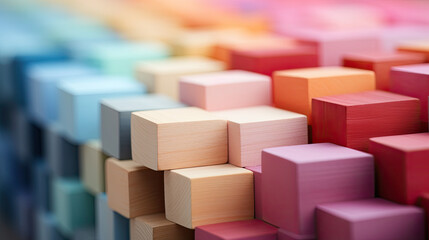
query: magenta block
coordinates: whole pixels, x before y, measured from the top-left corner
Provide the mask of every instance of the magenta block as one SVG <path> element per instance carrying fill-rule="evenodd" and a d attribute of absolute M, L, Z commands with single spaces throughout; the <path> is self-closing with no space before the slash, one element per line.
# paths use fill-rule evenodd
<path fill-rule="evenodd" d="M 264 149 L 262 153 L 262 195 L 264 199 L 262 203 L 264 220 L 292 234 L 307 236 L 315 235 L 315 214 L 316 204 L 371 198 L 374 196 L 374 160 L 372 155 L 359 151 L 329 143 L 315 144 L 299 145 Z"/>
<path fill-rule="evenodd" d="M 283 229 L 278 229 L 278 231 L 277 240 L 316 240 L 314 234 L 307 235 L 303 235 L 295 234 L 289 232 Z"/>
<path fill-rule="evenodd" d="M 402 240 L 408 239 L 417 240 L 421 240 L 425 239 L 425 219 L 423 210 L 414 206 L 401 205 L 381 199 L 366 199 L 368 200 L 353 201 L 325 204 L 317 206 L 317 233 L 319 240 Z"/>
<path fill-rule="evenodd" d="M 195 229 L 195 240 L 277 240 L 277 228 L 274 227 L 260 220 L 253 219 L 253 220 L 238 221 L 232 222 L 222 223 L 200 226 Z"/>
<path fill-rule="evenodd" d="M 262 173 L 261 167 L 260 165 L 258 166 L 250 167 L 246 167 L 246 169 L 250 170 L 253 172 L 254 180 L 254 185 L 255 205 L 255 218 L 258 219 L 262 220 Z"/>

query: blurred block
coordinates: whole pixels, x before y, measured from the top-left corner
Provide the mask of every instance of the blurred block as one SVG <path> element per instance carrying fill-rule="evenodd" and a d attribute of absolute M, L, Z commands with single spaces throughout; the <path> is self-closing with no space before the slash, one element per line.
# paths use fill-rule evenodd
<path fill-rule="evenodd" d="M 164 176 L 165 186 L 165 202 L 166 218 L 169 220 L 188 228 L 193 229 L 198 226 L 223 222 L 252 219 L 254 216 L 254 206 L 253 175 L 251 171 L 228 164 L 221 164 L 212 166 L 191 168 L 166 171 Z"/>
<path fill-rule="evenodd" d="M 311 126 L 311 99 L 313 98 L 339 94 L 353 93 L 358 92 L 371 90 L 375 90 L 375 84 L 374 73 L 371 71 L 340 67 L 322 67 L 320 68 L 313 68 L 289 70 L 275 72 L 273 78 L 273 83 L 274 105 L 277 107 L 306 115 L 308 119 L 308 122 Z"/>
<path fill-rule="evenodd" d="M 392 52 L 397 50 L 399 44 L 399 46 L 405 43 L 415 42 L 422 41 L 429 39 L 429 33 L 427 30 L 427 26 L 418 24 L 409 23 L 407 24 L 397 24 L 384 26 L 379 30 L 380 36 L 384 50 Z M 415 11 L 407 11 L 407 12 L 415 14 Z M 398 11 L 404 12 L 402 8 Z M 421 8 L 422 11 L 425 11 L 425 8 Z"/>
<path fill-rule="evenodd" d="M 55 217 L 52 213 L 48 212 L 38 211 L 36 221 L 37 229 L 35 237 L 36 240 L 65 240 L 66 238 L 62 236 L 62 234 L 57 230 L 58 224 L 57 220 Z"/>
<path fill-rule="evenodd" d="M 107 195 L 105 193 L 101 193 L 97 195 L 96 200 L 96 230 L 97 240 L 114 240 L 114 219 L 113 221 L 114 215 L 114 211 L 109 208 L 108 203 Z"/>
<path fill-rule="evenodd" d="M 182 77 L 180 81 L 179 92 L 180 90 L 180 101 L 188 105 L 202 108 L 211 111 L 225 110 L 235 108 L 240 108 L 261 105 L 271 105 L 272 98 L 271 95 L 271 81 L 268 76 L 240 70 L 223 71 L 225 72 L 201 74 Z"/>
<path fill-rule="evenodd" d="M 113 216 L 114 223 L 114 239 L 117 240 L 129 240 L 130 238 L 130 220 L 115 212 L 114 213 L 114 218 Z"/>
<path fill-rule="evenodd" d="M 62 178 L 58 178 L 53 180 L 53 193 L 54 213 L 58 221 L 58 226 L 61 233 L 68 237 L 72 237 L 74 232 L 79 229 L 94 226 L 94 222 L 95 218 L 94 213 L 94 197 L 87 192 L 85 190 L 81 182 L 77 179 L 69 178 L 71 179 Z"/>
<path fill-rule="evenodd" d="M 162 212 L 164 211 L 164 190 L 163 185 L 164 181 L 162 172 L 157 172 L 147 168 L 131 160 L 125 161 L 120 161 L 116 159 L 109 158 L 106 163 L 106 178 L 108 201 L 109 207 L 123 216 L 127 218 L 134 218 L 138 216 Z"/>
<path fill-rule="evenodd" d="M 131 219 L 130 224 L 130 232 L 131 240 L 168 240 L 172 239 L 179 240 L 194 240 L 194 231 L 178 225 L 172 222 L 167 220 L 164 213 L 158 213 L 160 214 L 147 215 L 138 217 Z"/>
<path fill-rule="evenodd" d="M 421 195 L 419 199 L 418 205 L 424 209 L 426 216 L 426 235 L 429 239 L 428 230 L 429 232 L 429 220 L 428 222 L 429 216 L 429 193 L 425 193 Z"/>
<path fill-rule="evenodd" d="M 267 106 L 254 107 L 214 112 L 215 115 L 228 120 L 228 127 L 229 163 L 242 167 L 254 166 L 261 165 L 261 151 L 265 148 L 292 145 L 306 144 L 308 140 L 307 133 L 307 120 L 306 116 L 299 114 Z"/>
<path fill-rule="evenodd" d="M 341 239 L 361 240 L 374 239 L 382 240 L 403 239 L 412 239 L 421 240 L 425 239 L 424 214 L 422 210 L 413 206 L 404 206 L 381 199 L 369 199 L 367 200 L 322 204 L 317 207 L 317 221 L 318 239 L 322 240 Z"/>
<path fill-rule="evenodd" d="M 166 95 L 176 100 L 179 98 L 179 78 L 186 75 L 197 74 L 211 72 L 221 71 L 225 69 L 225 65 L 222 62 L 203 57 L 176 57 L 163 60 L 142 62 L 137 65 L 136 70 L 137 79 L 148 87 L 148 92 Z"/>
<path fill-rule="evenodd" d="M 406 53 L 374 52 L 366 52 L 364 53 L 352 53 L 344 55 L 343 62 L 343 66 L 347 67 L 363 69 L 370 70 L 374 71 L 375 75 L 376 83 L 376 89 L 381 90 L 390 91 L 390 73 L 391 67 L 404 65 L 417 64 L 425 62 L 425 57 L 421 54 Z"/>
<path fill-rule="evenodd" d="M 370 141 L 370 153 L 374 155 L 376 164 L 377 188 L 379 196 L 392 201 L 403 204 L 415 204 L 419 196 L 423 193 L 429 191 L 429 174 L 428 176 L 429 166 L 427 160 L 429 156 L 429 133 L 412 134 L 372 138 Z"/>
<path fill-rule="evenodd" d="M 329 96 L 313 99 L 313 117 L 312 134 L 313 142 L 329 142 L 363 151 L 368 151 L 369 143 L 369 138 L 375 137 L 413 133 L 420 132 L 421 126 L 419 115 L 420 102 L 418 99 L 388 92 L 380 91 L 370 91 L 359 93 Z"/>
<path fill-rule="evenodd" d="M 94 140 L 79 146 L 79 152 L 80 170 L 81 180 L 84 186 L 88 191 L 94 195 L 96 195 L 105 191 L 105 163 L 107 156 L 102 152 L 101 148 L 101 144 L 99 140 Z"/>
<path fill-rule="evenodd" d="M 317 204 L 350 200 L 370 198 L 374 196 L 374 168 L 373 157 L 369 154 L 328 143 L 314 144 L 282 147 L 265 149 L 262 153 L 262 172 L 263 220 L 281 228 L 293 234 L 306 236 L 315 234 L 315 209 Z"/>
<path fill-rule="evenodd" d="M 274 227 L 260 220 L 247 220 L 245 221 L 240 221 L 220 223 L 196 227 L 195 232 L 195 240 L 246 240 L 250 239 L 267 240 L 277 240 L 277 228 Z"/>
<path fill-rule="evenodd" d="M 80 228 L 82 229 L 77 229 L 73 234 L 72 240 L 95 240 L 96 238 L 95 229 L 93 228 Z"/>
<path fill-rule="evenodd" d="M 112 98 L 137 95 L 142 95 L 145 91 L 145 87 L 139 83 L 135 82 L 128 78 L 119 77 L 97 76 L 93 77 L 82 78 L 78 81 L 68 81 L 59 85 L 60 92 L 59 103 L 60 108 L 59 113 L 60 124 L 63 129 L 66 136 L 71 140 L 77 142 L 84 142 L 93 139 L 99 138 L 100 106 L 100 100 L 104 98 Z"/>
<path fill-rule="evenodd" d="M 427 62 L 429 62 L 429 35 L 427 39 L 427 40 L 416 41 L 412 42 L 408 42 L 402 43 L 397 46 L 397 50 L 400 52 L 404 52 L 421 53 L 425 55 L 426 61 Z"/>
<path fill-rule="evenodd" d="M 165 170 L 192 167 L 219 164 L 228 162 L 227 122 L 201 109 L 190 107 L 188 108 L 182 108 L 148 111 L 136 112 L 132 113 L 131 120 L 131 132 L 132 152 L 133 160 L 153 170 Z"/>
<path fill-rule="evenodd" d="M 20 191 L 15 193 L 14 199 L 14 203 L 16 206 L 15 211 L 15 222 L 16 230 L 21 239 L 25 240 L 26 239 L 31 239 L 34 234 L 34 213 L 33 209 L 34 207 L 31 192 L 27 191 Z"/>
<path fill-rule="evenodd" d="M 162 109 L 184 107 L 186 106 L 162 95 L 149 94 L 136 97 L 127 97 L 111 99 L 103 99 L 101 102 L 101 142 L 103 151 L 108 154 L 118 159 L 131 159 L 131 140 L 130 125 L 131 113 L 135 111 L 140 111 Z"/>
<path fill-rule="evenodd" d="M 277 239 L 280 240 L 316 240 L 316 238 L 314 234 L 305 235 L 299 234 L 295 234 L 287 231 L 283 229 L 278 229 Z"/>
<path fill-rule="evenodd" d="M 44 161 L 39 161 L 34 164 L 32 168 L 33 172 L 33 188 L 34 204 L 34 208 L 43 211 L 51 211 L 51 205 L 50 198 L 51 194 L 50 183 L 50 178 L 51 180 L 49 169 L 47 163 Z"/>
<path fill-rule="evenodd" d="M 262 169 L 260 165 L 258 166 L 247 167 L 245 168 L 253 172 L 254 180 L 254 190 L 255 218 L 261 220 L 262 220 L 262 198 L 263 200 L 262 191 Z"/>

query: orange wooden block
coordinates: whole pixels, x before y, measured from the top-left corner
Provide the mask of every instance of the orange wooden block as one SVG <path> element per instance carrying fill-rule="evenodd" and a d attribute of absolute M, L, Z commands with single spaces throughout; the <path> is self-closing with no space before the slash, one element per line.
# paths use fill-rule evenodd
<path fill-rule="evenodd" d="M 400 44 L 397 48 L 398 51 L 403 52 L 421 53 L 425 55 L 426 59 L 426 62 L 429 62 L 429 40 L 425 40 L 427 41 L 416 41 L 408 42 Z"/>

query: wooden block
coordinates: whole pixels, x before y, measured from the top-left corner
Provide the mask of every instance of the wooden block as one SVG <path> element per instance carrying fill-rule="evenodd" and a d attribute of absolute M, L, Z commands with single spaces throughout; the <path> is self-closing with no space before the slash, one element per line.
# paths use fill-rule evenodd
<path fill-rule="evenodd" d="M 224 222 L 252 219 L 254 216 L 254 206 L 253 175 L 251 171 L 228 164 L 218 165 L 166 171 L 164 176 L 165 186 L 165 202 L 166 218 L 171 221 L 188 228 L 193 229 L 198 226 Z"/>
<path fill-rule="evenodd" d="M 37 214 L 36 219 L 37 231 L 36 229 L 35 239 L 40 240 L 63 240 L 67 239 L 58 231 L 58 222 L 54 215 L 50 212 L 38 211 Z"/>
<path fill-rule="evenodd" d="M 130 232 L 131 240 L 167 240 L 171 239 L 180 240 L 194 240 L 194 231 L 181 226 L 170 221 L 166 219 L 164 213 L 158 213 L 160 214 L 147 215 L 138 217 L 131 219 L 130 224 Z"/>
<path fill-rule="evenodd" d="M 429 238 L 429 220 L 428 222 L 429 216 L 429 193 L 425 193 L 421 195 L 419 199 L 418 205 L 424 209 L 426 217 L 426 234 L 428 240 Z"/>
<path fill-rule="evenodd" d="M 72 240 L 95 240 L 96 238 L 95 229 L 93 228 L 80 228 L 82 229 L 77 229 L 73 234 Z"/>
<path fill-rule="evenodd" d="M 265 149 L 262 153 L 262 173 L 263 220 L 281 228 L 293 234 L 308 237 L 315 234 L 315 211 L 316 205 L 324 203 L 369 198 L 374 197 L 374 161 L 372 155 L 362 152 L 329 143 L 289 146 Z"/>
<path fill-rule="evenodd" d="M 390 71 L 391 67 L 405 65 L 424 63 L 425 59 L 424 55 L 420 54 L 410 53 L 402 53 L 394 52 L 396 53 L 386 52 L 366 52 L 364 53 L 352 53 L 344 55 L 343 62 L 343 66 L 347 67 L 363 69 L 374 71 L 375 75 L 376 83 L 376 89 L 381 90 L 390 91 Z"/>
<path fill-rule="evenodd" d="M 104 152 L 118 159 L 131 159 L 131 135 L 130 131 L 131 113 L 135 111 L 141 111 L 172 108 L 184 107 L 187 106 L 162 95 L 149 94 L 140 96 L 108 99 L 103 99 L 101 102 L 101 144 Z"/>
<path fill-rule="evenodd" d="M 96 200 L 96 231 L 97 239 L 100 240 L 114 240 L 115 233 L 114 230 L 114 211 L 109 208 L 108 203 L 107 195 L 105 193 L 101 193 L 97 195 Z"/>
<path fill-rule="evenodd" d="M 214 72 L 225 70 L 225 64 L 219 61 L 203 57 L 176 57 L 163 60 L 142 62 L 137 65 L 136 72 L 137 79 L 148 87 L 148 92 L 166 95 L 178 101 L 179 95 L 179 78 L 186 75 Z"/>
<path fill-rule="evenodd" d="M 51 211 L 51 202 L 50 195 L 51 197 L 50 181 L 51 177 L 48 166 L 46 162 L 41 160 L 37 162 L 32 166 L 33 176 L 33 189 L 34 207 L 42 211 Z M 4 167 L 4 165 L 1 166 Z"/>
<path fill-rule="evenodd" d="M 369 143 L 369 138 L 374 137 L 404 134 L 420 132 L 421 128 L 419 113 L 420 104 L 418 99 L 402 95 L 381 91 L 370 91 L 358 93 L 323 97 L 313 99 L 313 119 L 312 134 L 313 142 L 329 142 L 363 151 L 368 151 Z"/>
<path fill-rule="evenodd" d="M 254 202 L 255 206 L 254 210 L 256 219 L 262 220 L 262 198 L 263 200 L 262 191 L 262 169 L 260 165 L 258 166 L 247 167 L 245 168 L 253 172 L 254 180 Z"/>
<path fill-rule="evenodd" d="M 404 52 L 419 53 L 424 54 L 426 59 L 426 62 L 429 62 L 429 41 L 427 40 L 422 40 L 418 41 L 414 41 L 402 43 L 397 46 L 397 50 L 400 52 Z"/>
<path fill-rule="evenodd" d="M 374 73 L 371 71 L 356 69 L 341 67 L 322 67 L 320 68 L 311 68 L 291 70 L 279 71 L 274 73 L 273 80 L 274 105 L 279 108 L 303 114 L 307 116 L 309 125 L 311 125 L 311 99 L 313 98 L 339 94 L 353 93 L 357 92 L 375 90 L 375 84 Z"/>
<path fill-rule="evenodd" d="M 429 155 L 429 133 L 419 133 L 413 134 L 382 137 L 374 138 L 370 139 L 370 153 L 374 155 L 376 165 L 377 187 L 379 196 L 392 201 L 403 204 L 415 204 L 421 193 L 429 191 L 429 177 L 427 173 L 429 170 L 429 164 L 426 162 Z"/>
<path fill-rule="evenodd" d="M 20 190 L 14 194 L 15 213 L 14 214 L 14 225 L 20 239 L 29 239 L 33 236 L 35 231 L 34 226 L 34 212 L 33 199 L 30 191 L 24 190 Z"/>
<path fill-rule="evenodd" d="M 79 152 L 80 170 L 81 180 L 84 186 L 88 191 L 94 195 L 96 195 L 105 191 L 105 162 L 108 156 L 103 153 L 101 149 L 101 143 L 97 140 L 87 142 L 79 147 Z"/>
<path fill-rule="evenodd" d="M 307 120 L 306 116 L 299 114 L 267 106 L 254 107 L 214 112 L 214 114 L 224 119 L 228 120 L 228 127 L 229 163 L 233 164 L 240 167 L 256 166 L 261 165 L 261 151 L 265 148 L 292 145 L 306 144 L 308 139 L 307 132 Z"/>
<path fill-rule="evenodd" d="M 271 81 L 269 77 L 264 75 L 249 72 L 240 70 L 232 70 L 216 73 L 208 73 L 182 77 L 179 85 L 180 101 L 188 105 L 202 108 L 209 111 L 215 111 L 263 105 L 271 105 Z M 246 88 L 246 92 L 241 90 Z"/>
<path fill-rule="evenodd" d="M 195 239 L 198 240 L 246 240 L 250 239 L 267 240 L 277 240 L 277 228 L 274 227 L 260 220 L 246 220 L 244 221 L 240 221 L 221 223 L 207 225 L 196 227 L 195 232 Z"/>
<path fill-rule="evenodd" d="M 317 207 L 317 231 L 318 239 L 322 240 L 341 239 L 361 240 L 374 239 L 386 240 L 397 239 L 412 239 L 421 240 L 425 239 L 424 215 L 423 210 L 413 206 L 405 206 L 397 204 L 381 199 L 372 199 L 344 202 L 322 204 Z"/>
<path fill-rule="evenodd" d="M 278 233 L 277 238 L 279 240 L 316 240 L 316 237 L 313 235 L 315 234 L 305 235 L 295 234 L 287 231 L 283 229 L 278 229 Z"/>
<path fill-rule="evenodd" d="M 108 158 L 106 164 L 106 187 L 109 207 L 123 216 L 127 218 L 134 218 L 138 216 L 162 212 L 164 211 L 164 192 L 163 183 L 164 181 L 162 172 L 157 172 L 147 168 L 142 165 L 130 160 L 124 161 L 120 161 L 113 158 Z"/>
<path fill-rule="evenodd" d="M 114 213 L 113 220 L 114 226 L 113 224 L 114 230 L 114 239 L 117 240 L 129 240 L 130 238 L 130 220 L 115 212 Z"/>
<path fill-rule="evenodd" d="M 227 121 L 221 119 L 201 109 L 191 107 L 189 108 L 183 108 L 160 110 L 137 112 L 132 113 L 131 120 L 131 132 L 132 152 L 133 160 L 145 166 L 154 170 L 165 170 L 192 167 L 209 165 L 226 163 L 228 154 L 227 145 Z"/>

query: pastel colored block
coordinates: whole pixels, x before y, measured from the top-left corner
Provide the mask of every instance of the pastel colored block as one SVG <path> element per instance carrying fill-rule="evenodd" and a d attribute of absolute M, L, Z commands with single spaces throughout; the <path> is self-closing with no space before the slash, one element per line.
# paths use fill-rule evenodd
<path fill-rule="evenodd" d="M 206 73 L 209 72 L 215 72 L 225 70 L 225 64 L 219 61 L 203 57 L 174 57 L 163 60 L 140 62 L 136 68 L 137 79 L 148 87 L 148 92 L 166 95 L 176 100 L 179 98 L 179 78 L 186 75 Z"/>
<path fill-rule="evenodd" d="M 130 160 L 124 161 L 120 161 L 116 159 L 109 158 L 106 163 L 106 191 L 108 198 L 108 204 L 110 208 L 127 218 L 134 218 L 138 216 L 162 212 L 164 211 L 164 190 L 163 185 L 164 181 L 162 172 L 157 172 L 147 168 L 142 165 Z"/>
<path fill-rule="evenodd" d="M 219 165 L 191 168 L 166 171 L 164 176 L 165 188 L 165 210 L 167 219 L 190 229 L 203 225 L 225 222 L 253 219 L 254 215 L 254 205 L 253 174 L 251 171 L 228 164 L 223 164 Z"/>
<path fill-rule="evenodd" d="M 314 234 L 307 235 L 295 234 L 287 231 L 283 229 L 278 229 L 278 233 L 277 238 L 279 240 L 316 240 L 316 238 L 314 235 Z"/>
<path fill-rule="evenodd" d="M 306 144 L 308 142 L 307 129 L 307 118 L 303 115 L 267 106 L 254 107 L 214 112 L 215 115 L 228 120 L 228 139 L 229 163 L 242 167 L 255 166 L 261 165 L 261 151 L 265 148 L 292 145 Z"/>
<path fill-rule="evenodd" d="M 239 70 L 232 70 L 215 73 L 211 73 L 194 75 L 182 77 L 179 84 L 180 101 L 188 105 L 198 107 L 210 111 L 216 111 L 237 108 L 241 108 L 262 105 L 271 105 L 272 98 L 271 95 L 271 82 L 270 77 L 260 74 Z"/>
<path fill-rule="evenodd" d="M 263 200 L 262 191 L 262 169 L 260 165 L 259 166 L 247 167 L 245 168 L 253 172 L 254 180 L 254 198 L 255 210 L 254 208 L 255 214 L 255 218 L 261 220 L 262 220 L 262 198 Z"/>
<path fill-rule="evenodd" d="M 419 196 L 423 193 L 429 191 L 429 177 L 427 173 L 429 170 L 428 158 L 429 154 L 429 133 L 419 133 L 417 134 L 412 134 L 374 138 L 370 139 L 370 153 L 374 155 L 376 165 L 377 187 L 379 196 L 392 201 L 403 204 L 415 204 Z"/>
<path fill-rule="evenodd" d="M 51 194 L 50 181 L 51 177 L 47 163 L 44 161 L 38 161 L 32 166 L 33 174 L 33 188 L 34 204 L 34 208 L 43 211 L 51 211 L 51 203 L 50 198 Z"/>
<path fill-rule="evenodd" d="M 84 186 L 88 191 L 94 195 L 96 195 L 105 191 L 105 162 L 108 156 L 103 153 L 101 149 L 101 144 L 99 140 L 94 140 L 79 146 L 79 152 L 80 170 L 81 180 Z"/>
<path fill-rule="evenodd" d="M 134 97 L 127 97 L 111 99 L 103 99 L 101 102 L 101 142 L 103 151 L 112 156 L 118 159 L 131 159 L 131 113 L 135 111 L 141 111 L 172 108 L 185 107 L 185 105 L 171 99 L 162 95 L 150 94 Z"/>
<path fill-rule="evenodd" d="M 317 225 L 318 239 L 322 240 L 341 239 L 359 240 L 376 239 L 382 240 L 407 239 L 412 239 L 421 240 L 425 239 L 424 214 L 423 210 L 413 206 L 405 206 L 397 204 L 381 199 L 368 199 L 366 200 L 332 203 L 319 205 L 317 208 Z"/>
<path fill-rule="evenodd" d="M 263 220 L 281 228 L 295 235 L 302 235 L 307 237 L 315 234 L 315 213 L 316 205 L 325 203 L 370 198 L 374 196 L 374 160 L 372 155 L 362 152 L 329 143 L 289 146 L 265 149 L 262 153 L 262 194 L 264 198 L 262 202 Z"/>
<path fill-rule="evenodd" d="M 419 115 L 420 101 L 415 98 L 383 91 L 370 91 L 358 93 L 330 96 L 313 99 L 313 119 L 312 134 L 313 142 L 329 142 L 363 151 L 368 151 L 369 143 L 369 138 L 376 137 L 420 132 L 421 126 Z"/>
<path fill-rule="evenodd" d="M 312 99 L 325 96 L 350 93 L 373 90 L 375 89 L 375 77 L 372 71 L 340 67 L 322 67 L 318 68 L 312 68 L 289 70 L 275 72 L 273 78 L 273 85 L 274 105 L 283 109 L 306 115 L 308 119 L 310 126 L 312 122 L 311 117 Z"/>
<path fill-rule="evenodd" d="M 96 196 L 96 222 L 95 220 L 96 226 L 96 239 L 99 240 L 114 240 L 114 234 L 115 236 L 114 227 L 114 211 L 109 208 L 108 203 L 107 195 L 105 193 L 101 193 Z"/>
<path fill-rule="evenodd" d="M 167 240 L 171 239 L 180 240 L 194 240 L 194 231 L 178 225 L 166 219 L 164 213 L 158 213 L 160 214 L 147 215 L 134 218 L 130 220 L 130 232 L 131 240 Z"/>
<path fill-rule="evenodd" d="M 375 75 L 376 83 L 376 89 L 381 90 L 390 91 L 390 71 L 391 67 L 405 65 L 424 63 L 425 58 L 422 54 L 408 53 L 402 53 L 394 52 L 396 53 L 384 52 L 366 52 L 364 53 L 352 53 L 344 55 L 343 62 L 343 66 L 347 67 L 356 68 L 374 71 Z"/>
<path fill-rule="evenodd" d="M 57 230 L 58 222 L 54 215 L 52 213 L 48 212 L 39 211 L 37 214 L 36 219 L 36 223 L 37 227 L 35 237 L 35 239 L 40 240 L 65 240 L 66 238 Z"/>
<path fill-rule="evenodd" d="M 132 154 L 133 160 L 153 170 L 165 170 L 192 167 L 219 164 L 228 162 L 227 121 L 223 120 L 212 114 L 201 109 L 191 107 L 189 108 L 179 108 L 137 112 L 132 113 L 131 120 L 131 132 Z"/>
<path fill-rule="evenodd" d="M 95 230 L 94 228 L 80 228 L 82 229 L 77 229 L 73 234 L 72 240 L 95 240 L 96 237 Z"/>
<path fill-rule="evenodd" d="M 239 221 L 222 223 L 207 225 L 196 227 L 195 232 L 195 240 L 246 240 L 250 239 L 265 240 L 277 240 L 277 228 L 274 227 L 260 220 L 247 220 L 243 221 Z"/>
<path fill-rule="evenodd" d="M 425 55 L 426 61 L 427 62 L 429 62 L 429 40 L 421 40 L 419 41 L 411 41 L 399 44 L 397 47 L 397 49 L 399 52 L 403 52 L 420 53 Z"/>
<path fill-rule="evenodd" d="M 139 83 L 135 82 L 128 78 L 118 77 L 96 76 L 94 77 L 80 78 L 80 81 L 67 81 L 59 85 L 60 92 L 59 95 L 59 106 L 61 106 L 59 112 L 59 121 L 65 135 L 71 140 L 80 143 L 90 140 L 100 138 L 99 124 L 100 120 L 100 100 L 104 98 L 115 98 L 119 97 L 140 95 L 145 92 L 145 87 Z"/>

